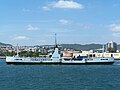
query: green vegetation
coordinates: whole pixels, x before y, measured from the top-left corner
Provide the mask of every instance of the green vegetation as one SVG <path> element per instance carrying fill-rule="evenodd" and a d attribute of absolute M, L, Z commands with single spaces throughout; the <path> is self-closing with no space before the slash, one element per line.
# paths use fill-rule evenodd
<path fill-rule="evenodd" d="M 26 51 L 23 51 L 19 53 L 19 56 L 32 57 L 39 57 L 39 55 L 47 55 L 47 53 L 36 52 L 28 51 L 30 52 Z"/>
<path fill-rule="evenodd" d="M 24 57 L 22 56 L 27 57 L 39 57 L 39 55 L 47 55 L 48 53 L 35 52 L 29 51 L 30 52 L 26 51 L 21 51 L 23 52 L 19 52 L 19 56 Z M 16 53 L 12 51 L 13 52 L 0 52 L 0 56 L 14 56 L 18 54 Z"/>
<path fill-rule="evenodd" d="M 115 53 L 116 52 L 113 48 L 109 47 L 111 48 L 108 48 L 109 53 Z"/>
<path fill-rule="evenodd" d="M 15 52 L 11 51 L 13 52 L 4 51 L 6 52 L 0 52 L 0 56 L 14 56 L 15 54 Z"/>

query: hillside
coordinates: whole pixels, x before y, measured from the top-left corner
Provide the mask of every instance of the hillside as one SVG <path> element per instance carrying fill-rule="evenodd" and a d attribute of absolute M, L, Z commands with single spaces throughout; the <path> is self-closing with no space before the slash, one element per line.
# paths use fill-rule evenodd
<path fill-rule="evenodd" d="M 65 48 L 77 50 L 90 50 L 99 49 L 103 47 L 103 45 L 101 44 L 87 44 L 83 45 L 79 44 L 61 44 L 62 47 Z M 117 44 L 117 49 L 120 50 L 120 43 L 118 46 Z"/>
<path fill-rule="evenodd" d="M 0 42 L 0 46 L 13 46 L 11 44 L 7 44 L 3 43 Z"/>
<path fill-rule="evenodd" d="M 91 50 L 98 49 L 102 48 L 102 44 L 88 44 L 84 45 L 78 44 L 62 44 L 60 45 L 64 48 L 67 48 L 77 50 Z"/>

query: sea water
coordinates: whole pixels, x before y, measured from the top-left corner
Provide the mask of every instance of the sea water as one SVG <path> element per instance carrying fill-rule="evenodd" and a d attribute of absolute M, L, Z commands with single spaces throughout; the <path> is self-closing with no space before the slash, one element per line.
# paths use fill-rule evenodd
<path fill-rule="evenodd" d="M 120 61 L 115 62 L 115 64 L 111 65 L 11 65 L 13 64 L 9 65 L 6 64 L 4 59 L 2 60 L 0 60 L 0 90 L 120 90 Z"/>

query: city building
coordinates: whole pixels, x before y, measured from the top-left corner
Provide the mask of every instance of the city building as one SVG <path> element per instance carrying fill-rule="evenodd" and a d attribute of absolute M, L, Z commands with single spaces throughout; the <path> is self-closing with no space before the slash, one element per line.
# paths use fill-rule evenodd
<path fill-rule="evenodd" d="M 116 43 L 112 41 L 110 43 L 109 41 L 106 45 L 106 52 L 113 53 L 115 53 L 117 50 L 117 43 Z"/>

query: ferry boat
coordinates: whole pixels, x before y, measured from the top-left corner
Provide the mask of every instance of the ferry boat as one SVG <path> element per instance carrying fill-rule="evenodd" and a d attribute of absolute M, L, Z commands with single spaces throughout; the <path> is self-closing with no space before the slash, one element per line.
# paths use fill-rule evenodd
<path fill-rule="evenodd" d="M 55 38 L 55 46 L 53 54 L 52 54 L 51 58 L 47 58 L 35 57 L 19 57 L 18 53 L 18 49 L 17 51 L 17 55 L 12 57 L 10 56 L 6 56 L 6 63 L 9 64 L 69 64 L 67 65 L 74 64 L 81 64 L 79 65 L 84 64 L 113 64 L 114 62 L 114 58 L 112 57 L 87 57 L 80 59 L 74 59 L 66 60 L 61 57 L 59 53 L 59 51 L 56 41 L 56 36 Z"/>

